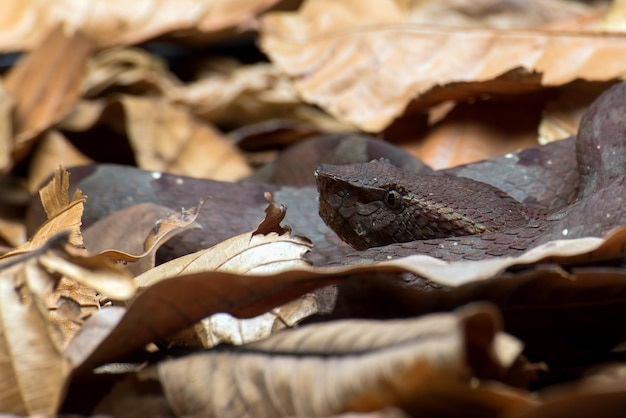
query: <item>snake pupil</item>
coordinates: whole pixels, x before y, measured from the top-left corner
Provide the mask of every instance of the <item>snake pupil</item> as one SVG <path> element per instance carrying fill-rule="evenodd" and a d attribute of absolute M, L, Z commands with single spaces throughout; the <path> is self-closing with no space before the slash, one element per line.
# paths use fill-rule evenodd
<path fill-rule="evenodd" d="M 400 205 L 401 199 L 400 193 L 394 190 L 392 190 L 387 193 L 385 201 L 390 207 L 397 207 Z"/>

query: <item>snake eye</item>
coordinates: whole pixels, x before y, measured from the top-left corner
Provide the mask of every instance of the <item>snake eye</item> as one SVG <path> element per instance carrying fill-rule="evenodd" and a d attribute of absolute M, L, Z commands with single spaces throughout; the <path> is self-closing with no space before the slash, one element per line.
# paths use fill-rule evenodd
<path fill-rule="evenodd" d="M 401 195 L 398 191 L 394 190 L 389 190 L 391 191 L 388 191 L 385 198 L 385 202 L 388 206 L 392 208 L 396 208 L 400 206 L 402 200 L 402 196 Z"/>

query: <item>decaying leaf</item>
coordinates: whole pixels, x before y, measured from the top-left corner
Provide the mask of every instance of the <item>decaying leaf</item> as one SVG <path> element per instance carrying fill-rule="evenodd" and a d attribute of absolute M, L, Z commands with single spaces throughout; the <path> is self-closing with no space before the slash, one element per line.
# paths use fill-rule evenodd
<path fill-rule="evenodd" d="M 0 391 L 3 395 L 0 399 L 0 410 L 22 415 L 41 414 L 54 414 L 60 406 L 70 368 L 62 353 L 61 339 L 57 329 L 50 324 L 47 311 L 34 296 L 27 302 L 22 301 L 10 273 L 4 270 L 0 279 L 0 353 L 2 360 L 0 364 Z M 19 270 L 12 274 L 18 274 Z"/>
<path fill-rule="evenodd" d="M 208 249 L 177 258 L 154 268 L 137 277 L 135 282 L 141 287 L 148 287 L 162 280 L 184 275 L 204 272 L 219 271 L 241 274 L 251 274 L 274 273 L 291 269 L 302 268 L 308 266 L 308 262 L 303 258 L 304 253 L 310 249 L 312 245 L 309 241 L 296 236 L 291 236 L 291 230 L 279 226 L 285 214 L 284 208 L 277 208 L 271 200 L 266 211 L 267 215 L 256 231 L 242 234 L 222 242 Z"/>
<path fill-rule="evenodd" d="M 112 296 L 130 297 L 135 287 L 127 275 L 104 260 L 84 259 L 73 256 L 61 249 L 69 234 L 65 233 L 54 237 L 33 251 L 4 260 L 0 274 L 0 368 L 0 391 L 3 395 L 0 399 L 0 409 L 20 414 L 55 414 L 60 406 L 66 388 L 70 365 L 63 353 L 63 348 L 78 329 L 69 325 L 81 317 L 80 306 L 62 306 L 76 302 L 63 295 L 64 289 L 56 289 L 61 275 L 72 281 L 95 284 L 94 288 Z M 51 300 L 57 300 L 57 305 L 52 314 L 47 310 Z M 60 317 L 58 308 L 66 310 Z M 74 314 L 67 310 L 74 309 Z"/>
<path fill-rule="evenodd" d="M 600 259 L 605 260 L 620 259 L 625 254 L 623 245 L 626 240 L 626 227 L 617 227 L 611 231 L 603 238 L 592 237 L 576 239 L 553 241 L 538 246 L 517 257 L 506 257 L 487 259 L 475 261 L 445 262 L 428 256 L 418 255 L 381 263 L 404 268 L 420 276 L 447 286 L 456 286 L 475 281 L 493 277 L 507 268 L 512 266 L 531 265 L 549 262 L 564 264 L 591 259 Z"/>
<path fill-rule="evenodd" d="M 371 411 L 394 405 L 402 396 L 399 391 L 420 398 L 436 381 L 457 383 L 458 387 L 440 400 L 431 399 L 428 406 L 422 405 L 424 410 L 433 412 L 447 410 L 449 402 L 471 390 L 470 377 L 485 375 L 493 378 L 507 369 L 518 355 L 521 347 L 517 340 L 500 332 L 497 313 L 485 305 L 465 309 L 454 314 L 437 314 L 417 319 L 393 321 L 343 321 L 308 326 L 297 330 L 284 331 L 266 340 L 246 346 L 240 351 L 206 353 L 163 363 L 158 366 L 160 379 L 171 407 L 179 415 L 200 415 L 217 417 L 236 416 L 324 416 L 352 410 Z M 498 405 L 500 413 L 513 411 L 528 406 L 531 402 L 529 397 L 518 396 L 506 404 Z M 380 402 L 367 404 L 356 401 L 369 392 L 376 393 Z M 486 400 L 478 397 L 474 400 L 478 405 Z"/>
<path fill-rule="evenodd" d="M 161 1 L 134 2 L 130 3 L 119 0 L 109 0 L 84 3 L 73 0 L 57 0 L 41 3 L 36 0 L 8 0 L 3 5 L 6 9 L 1 18 L 0 23 L 4 30 L 0 39 L 0 50 L 6 52 L 32 48 L 35 43 L 52 27 L 59 24 L 74 28 L 79 28 L 89 34 L 99 46 L 121 45 L 141 42 L 154 37 L 172 32 L 181 31 L 190 36 L 192 32 L 201 39 L 210 39 L 212 33 L 245 24 L 257 14 L 273 5 L 277 0 L 234 1 L 225 3 L 219 0 Z"/>
<path fill-rule="evenodd" d="M 237 180 L 249 173 L 249 168 L 241 155 L 230 142 L 210 126 L 192 117 L 187 113 L 163 100 L 128 96 L 120 96 L 117 101 L 122 107 L 126 116 L 126 130 L 139 167 L 155 171 L 166 171 L 170 173 L 198 177 L 211 178 L 224 181 Z"/>
<path fill-rule="evenodd" d="M 285 207 L 277 208 L 271 199 L 271 195 L 267 194 L 269 204 L 265 211 L 267 215 L 255 231 L 234 237 L 205 250 L 178 258 L 145 272 L 135 279 L 138 286 L 145 288 L 165 279 L 173 280 L 177 276 L 204 272 L 219 271 L 242 274 L 267 274 L 308 266 L 308 262 L 302 257 L 311 247 L 310 242 L 291 236 L 291 230 L 280 225 L 285 215 Z M 204 319 L 193 327 L 179 333 L 168 341 L 173 344 L 181 346 L 196 346 L 211 347 L 220 343 L 231 343 L 240 344 L 257 340 L 287 326 L 292 326 L 300 320 L 317 312 L 316 298 L 312 295 L 303 295 L 302 297 L 255 318 L 245 319 L 236 319 L 226 313 L 218 314 Z"/>
<path fill-rule="evenodd" d="M 378 9 L 375 21 L 362 20 L 358 8 L 349 8 L 342 5 L 320 11 L 303 8 L 296 13 L 271 13 L 262 19 L 260 44 L 275 64 L 292 79 L 294 87 L 304 100 L 322 107 L 339 119 L 371 132 L 381 131 L 405 111 L 424 109 L 447 100 L 461 100 L 486 94 L 514 94 L 536 90 L 543 86 L 557 86 L 579 79 L 602 82 L 626 74 L 626 60 L 616 59 L 626 47 L 622 34 L 572 33 L 531 30 L 507 31 L 480 29 L 454 29 L 411 24 Z"/>
<path fill-rule="evenodd" d="M 21 160 L 31 148 L 38 134 L 50 127 L 68 114 L 80 96 L 83 76 L 86 72 L 87 60 L 92 48 L 91 41 L 82 33 L 78 31 L 71 32 L 59 26 L 48 35 L 35 51 L 29 54 L 9 72 L 5 79 L 5 90 L 14 98 L 14 120 L 13 131 L 15 135 L 12 151 L 13 162 Z M 46 74 L 45 78 L 37 75 L 42 73 Z"/>
<path fill-rule="evenodd" d="M 127 262 L 129 271 L 137 276 L 155 267 L 155 256 L 157 249 L 175 235 L 191 228 L 201 228 L 195 221 L 204 201 L 200 201 L 199 206 L 188 209 L 182 209 L 178 214 L 166 207 L 150 203 L 138 204 L 114 213 L 90 226 L 83 234 L 87 248 L 92 253 L 97 253 L 105 256 L 116 262 Z"/>
<path fill-rule="evenodd" d="M 58 168 L 50 182 L 40 190 L 40 198 L 48 219 L 35 233 L 29 241 L 4 254 L 3 257 L 13 256 L 14 255 L 31 251 L 41 246 L 56 234 L 62 231 L 69 231 L 70 235 L 70 244 L 77 248 L 83 248 L 84 244 L 80 230 L 83 205 L 87 198 L 80 190 L 76 190 L 70 202 L 69 195 L 69 173 L 63 168 Z"/>

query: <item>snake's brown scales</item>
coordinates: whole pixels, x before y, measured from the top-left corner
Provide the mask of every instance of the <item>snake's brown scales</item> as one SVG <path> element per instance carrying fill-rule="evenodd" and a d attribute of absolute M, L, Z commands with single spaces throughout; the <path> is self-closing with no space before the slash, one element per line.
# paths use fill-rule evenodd
<path fill-rule="evenodd" d="M 353 260 L 382 260 L 419 253 L 424 253 L 445 259 L 476 258 L 516 254 L 531 247 L 551 240 L 589 236 L 601 236 L 614 227 L 626 223 L 626 84 L 622 83 L 605 92 L 589 109 L 582 120 L 576 143 L 577 162 L 580 178 L 578 196 L 571 205 L 549 214 L 524 218 L 524 206 L 514 202 L 507 196 L 484 192 L 486 184 L 450 178 L 437 180 L 404 172 L 377 161 L 355 166 L 321 166 L 317 172 L 321 217 L 338 235 L 358 249 L 381 247 L 348 256 Z M 474 224 L 483 224 L 487 230 L 478 234 L 469 234 Z M 426 234 L 420 235 L 426 219 L 426 228 L 439 234 L 432 239 Z M 393 206 L 386 201 L 393 192 Z M 449 221 L 450 213 L 454 214 L 456 221 Z"/>
<path fill-rule="evenodd" d="M 438 202 L 431 205 L 429 211 L 441 217 L 459 218 L 449 228 L 471 233 L 470 221 L 476 213 L 463 214 L 468 207 L 486 216 L 478 217 L 476 233 L 482 228 L 492 232 L 444 238 L 426 239 L 387 245 L 375 234 L 367 246 L 378 245 L 382 247 L 356 252 L 340 241 L 318 216 L 317 191 L 312 187 L 299 187 L 264 184 L 236 184 L 189 178 L 162 173 L 158 175 L 133 168 L 102 164 L 74 169 L 70 180 L 88 195 L 83 219 L 84 227 L 124 207 L 143 202 L 154 202 L 176 209 L 196 205 L 200 197 L 210 196 L 197 221 L 204 225 L 203 231 L 190 231 L 168 243 L 163 258 L 171 258 L 207 247 L 234 235 L 253 230 L 261 219 L 266 202 L 263 196 L 265 191 L 273 192 L 276 203 L 288 206 L 285 223 L 291 225 L 296 233 L 309 237 L 316 244 L 310 256 L 318 265 L 330 262 L 354 263 L 385 259 L 421 253 L 448 260 L 481 258 L 517 254 L 529 248 L 551 240 L 587 236 L 601 236 L 614 227 L 626 224 L 626 84 L 622 83 L 605 92 L 585 114 L 575 145 L 572 139 L 453 169 L 446 173 L 477 179 L 495 186 L 522 203 L 515 204 L 511 218 L 502 220 L 497 216 L 491 216 L 511 204 L 511 200 L 489 186 L 484 192 L 492 196 L 502 196 L 493 202 L 473 198 L 472 192 L 463 197 L 448 187 L 445 179 L 429 192 L 452 201 L 447 213 L 437 212 Z M 441 232 L 445 220 L 426 225 L 424 237 Z M 322 202 L 333 189 L 323 186 L 320 191 Z M 401 187 L 409 191 L 413 182 L 403 178 Z M 539 204 L 546 208 L 547 216 L 539 215 L 535 209 Z M 42 215 L 32 221 L 33 228 L 40 224 Z M 392 234 L 404 234 L 390 226 Z M 364 171 L 362 180 L 367 181 L 368 173 Z"/>

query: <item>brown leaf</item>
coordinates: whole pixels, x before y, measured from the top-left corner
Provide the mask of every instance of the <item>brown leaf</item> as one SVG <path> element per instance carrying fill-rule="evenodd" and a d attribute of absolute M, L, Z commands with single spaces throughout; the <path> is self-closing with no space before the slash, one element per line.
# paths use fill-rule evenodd
<path fill-rule="evenodd" d="M 27 154 L 38 134 L 59 121 L 69 113 L 80 96 L 83 77 L 86 71 L 87 59 L 91 52 L 92 45 L 90 40 L 80 32 L 76 31 L 72 33 L 58 25 L 36 49 L 14 66 L 5 78 L 5 90 L 15 99 L 13 132 L 15 136 L 12 152 L 14 161 L 19 161 Z"/>
<path fill-rule="evenodd" d="M 270 13 L 262 19 L 260 44 L 275 64 L 292 79 L 294 87 L 305 101 L 321 106 L 336 117 L 367 131 L 381 131 L 406 110 L 415 111 L 448 100 L 460 100 L 487 94 L 528 92 L 544 86 L 557 86 L 579 79 L 602 81 L 618 77 L 626 72 L 626 60 L 621 59 L 626 48 L 623 35 L 583 33 L 578 34 L 541 31 L 512 31 L 457 29 L 411 25 L 377 9 L 376 26 L 370 21 L 362 21 L 357 8 L 337 10 L 325 8 L 324 12 L 303 10 L 297 13 Z"/>
<path fill-rule="evenodd" d="M 0 50 L 5 52 L 31 48 L 51 27 L 61 23 L 69 27 L 78 28 L 88 33 L 100 47 L 106 46 L 138 43 L 157 36 L 176 31 L 183 31 L 188 35 L 191 30 L 202 39 L 210 38 L 211 33 L 245 24 L 257 14 L 274 4 L 278 0 L 263 0 L 228 2 L 217 0 L 187 0 L 183 2 L 177 0 L 137 2 L 130 3 L 120 0 L 95 1 L 86 4 L 75 0 L 57 0 L 39 4 L 36 0 L 8 0 L 3 5 L 6 9 L 0 22 L 5 29 L 0 41 Z"/>
<path fill-rule="evenodd" d="M 28 302 L 22 302 L 10 275 L 22 272 L 13 268 L 14 272 L 3 271 L 0 281 L 0 327 L 0 354 L 3 360 L 0 366 L 0 391 L 3 395 L 0 399 L 0 410 L 22 415 L 41 414 L 55 414 L 60 406 L 70 368 L 62 353 L 58 332 L 49 322 L 47 312 L 34 297 Z"/>
<path fill-rule="evenodd" d="M 29 241 L 4 254 L 2 258 L 22 253 L 31 251 L 43 245 L 56 234 L 62 231 L 70 231 L 70 244 L 77 248 L 83 248 L 83 241 L 80 230 L 83 207 L 86 197 L 78 188 L 75 192 L 70 202 L 69 197 L 69 174 L 64 168 L 58 168 L 50 182 L 40 190 L 40 198 L 48 219 L 35 233 Z"/>
<path fill-rule="evenodd" d="M 441 397 L 449 402 L 468 391 L 472 368 L 479 377 L 489 369 L 488 374 L 493 376 L 493 370 L 504 370 L 519 353 L 521 347 L 515 339 L 499 332 L 497 313 L 489 306 L 479 305 L 451 314 L 436 314 L 416 319 L 389 321 L 341 321 L 307 326 L 296 330 L 286 331 L 260 342 L 245 346 L 242 351 L 208 353 L 162 363 L 158 366 L 160 379 L 172 407 L 178 415 L 233 416 L 324 416 L 351 410 L 371 411 L 398 404 L 404 393 L 418 397 L 437 381 L 456 383 L 458 387 Z M 500 406 L 499 412 L 514 410 L 527 405 L 531 400 L 520 396 L 516 401 Z M 432 411 L 442 411 L 448 408 L 445 401 L 440 405 L 431 399 Z M 365 404 L 363 397 L 367 393 L 378 395 L 378 401 Z M 506 355 L 507 361 L 498 359 L 507 345 L 513 349 L 513 355 Z"/>
<path fill-rule="evenodd" d="M 77 150 L 58 130 L 48 130 L 41 138 L 29 164 L 28 185 L 28 189 L 32 192 L 38 190 L 46 179 L 50 177 L 59 166 L 69 167 L 92 163 L 94 161 Z"/>
<path fill-rule="evenodd" d="M 300 237 L 292 237 L 290 228 L 284 228 L 279 225 L 285 214 L 282 208 L 277 208 L 271 200 L 265 213 L 266 217 L 255 231 L 242 234 L 226 240 L 210 248 L 180 257 L 158 266 L 136 277 L 135 282 L 141 287 L 149 287 L 162 280 L 184 275 L 204 272 L 219 271 L 241 274 L 264 274 L 281 272 L 289 269 L 306 268 L 309 264 L 302 256 L 313 246 L 309 241 Z"/>
<path fill-rule="evenodd" d="M 290 228 L 283 228 L 280 224 L 285 215 L 285 209 L 276 207 L 271 199 L 271 195 L 265 194 L 269 201 L 265 218 L 254 232 L 247 233 L 231 238 L 208 249 L 177 258 L 143 273 L 135 279 L 138 285 L 145 288 L 163 280 L 186 274 L 216 271 L 222 271 L 241 274 L 275 273 L 291 269 L 308 267 L 309 263 L 302 257 L 311 247 L 311 243 L 298 237 L 291 237 Z M 193 327 L 183 331 L 168 340 L 169 343 L 179 346 L 194 346 L 211 347 L 221 343 L 242 344 L 263 338 L 287 326 L 292 326 L 304 318 L 317 312 L 317 301 L 314 295 L 303 295 L 302 297 L 254 318 L 246 319 L 236 319 L 225 313 L 214 315 L 204 319 Z"/>
<path fill-rule="evenodd" d="M 139 167 L 147 170 L 166 171 L 170 173 L 228 181 L 238 180 L 248 174 L 250 170 L 242 155 L 230 142 L 211 127 L 195 119 L 184 111 L 169 104 L 164 100 L 126 96 L 120 96 L 117 101 L 124 110 L 126 118 L 126 130 Z"/>
<path fill-rule="evenodd" d="M 172 209 L 151 203 L 138 204 L 116 212 L 102 219 L 88 227 L 83 234 L 88 251 L 102 255 L 116 262 L 129 262 L 128 270 L 136 276 L 155 267 L 155 255 L 160 246 L 177 234 L 192 228 L 201 228 L 195 221 L 204 201 L 201 201 L 199 206 L 187 210 L 183 208 L 180 213 L 175 213 Z"/>
<path fill-rule="evenodd" d="M 6 90 L 1 79 L 0 81 L 0 171 L 4 172 L 6 169 L 11 167 L 11 152 L 13 145 L 12 115 L 14 104 L 14 99 Z"/>

